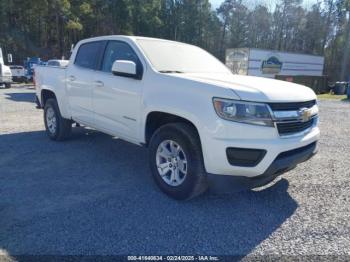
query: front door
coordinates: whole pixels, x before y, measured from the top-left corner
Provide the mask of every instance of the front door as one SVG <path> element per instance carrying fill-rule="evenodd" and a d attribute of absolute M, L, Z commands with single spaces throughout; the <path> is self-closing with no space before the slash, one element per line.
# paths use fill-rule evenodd
<path fill-rule="evenodd" d="M 100 129 L 120 137 L 130 140 L 137 140 L 140 119 L 141 97 L 143 84 L 143 80 L 137 80 L 133 78 L 113 75 L 111 70 L 113 63 L 117 60 L 126 60 L 135 62 L 139 70 L 142 70 L 142 65 L 136 54 L 130 45 L 122 41 L 108 41 L 104 54 L 100 69 L 94 73 L 93 104 L 95 115 L 96 126 Z"/>

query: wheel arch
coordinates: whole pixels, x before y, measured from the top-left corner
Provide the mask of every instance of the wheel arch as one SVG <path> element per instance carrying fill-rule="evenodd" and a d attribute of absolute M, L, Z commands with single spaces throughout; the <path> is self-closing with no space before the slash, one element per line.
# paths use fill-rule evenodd
<path fill-rule="evenodd" d="M 44 107 L 47 100 L 51 98 L 57 100 L 56 94 L 51 90 L 47 89 L 43 89 L 42 91 L 41 89 L 41 105 L 42 109 Z"/>
<path fill-rule="evenodd" d="M 57 89 L 56 91 L 46 88 L 45 88 L 41 90 L 40 95 L 40 104 L 41 108 L 44 108 L 45 104 L 48 99 L 54 99 L 57 101 L 61 115 L 65 118 L 67 119 L 71 119 L 71 116 L 67 101 L 65 96 L 64 93 L 60 92 Z"/>
<path fill-rule="evenodd" d="M 151 111 L 146 116 L 144 132 L 145 145 L 148 146 L 149 143 L 155 131 L 166 124 L 173 123 L 186 123 L 192 127 L 194 127 L 193 128 L 197 134 L 200 141 L 201 141 L 200 136 L 199 130 L 196 125 L 195 122 L 190 120 L 186 117 L 175 114 L 170 113 L 161 111 Z"/>

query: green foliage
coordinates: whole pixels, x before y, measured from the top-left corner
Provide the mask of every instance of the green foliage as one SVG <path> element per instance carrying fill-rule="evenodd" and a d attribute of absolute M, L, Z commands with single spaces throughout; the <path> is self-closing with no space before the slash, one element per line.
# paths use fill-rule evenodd
<path fill-rule="evenodd" d="M 274 0 L 275 5 L 251 5 L 252 1 L 242 0 L 224 0 L 221 6 L 215 11 L 211 6 L 209 0 L 34 0 L 30 1 L 14 0 L 0 0 L 0 46 L 7 52 L 13 53 L 17 64 L 27 57 L 39 56 L 45 59 L 67 57 L 71 46 L 81 39 L 95 36 L 115 34 L 138 35 L 164 38 L 191 43 L 203 47 L 223 60 L 226 48 L 249 47 L 308 53 L 326 56 L 326 73 L 335 80 L 345 77 L 350 74 L 350 0 L 320 0 L 314 5 L 307 9 L 302 5 L 302 0 Z"/>
<path fill-rule="evenodd" d="M 78 21 L 69 20 L 66 25 L 66 28 L 69 30 L 74 30 L 81 31 L 83 29 L 83 25 Z"/>

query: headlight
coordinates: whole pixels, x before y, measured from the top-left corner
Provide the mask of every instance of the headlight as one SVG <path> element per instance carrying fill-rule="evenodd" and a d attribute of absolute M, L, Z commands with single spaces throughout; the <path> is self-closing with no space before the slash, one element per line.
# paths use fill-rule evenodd
<path fill-rule="evenodd" d="M 266 126 L 270 126 L 270 127 L 274 126 L 268 105 L 261 103 L 256 103 L 233 100 L 218 98 L 214 98 L 213 101 L 216 112 L 218 116 L 226 120 L 233 121 L 250 124 Z"/>

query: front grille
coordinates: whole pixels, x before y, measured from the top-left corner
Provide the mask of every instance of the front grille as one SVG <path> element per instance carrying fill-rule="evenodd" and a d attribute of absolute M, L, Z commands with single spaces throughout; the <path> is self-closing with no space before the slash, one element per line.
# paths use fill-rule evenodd
<path fill-rule="evenodd" d="M 299 110 L 302 108 L 309 108 L 313 107 L 316 103 L 316 100 L 312 100 L 310 101 L 302 102 L 298 102 L 280 103 L 269 103 L 269 105 L 273 112 L 274 111 L 288 111 Z"/>
<path fill-rule="evenodd" d="M 292 134 L 301 132 L 306 130 L 313 126 L 316 120 L 316 118 L 312 118 L 311 120 L 304 122 L 291 122 L 285 123 L 281 122 L 277 123 L 277 128 L 280 135 L 290 135 Z"/>

